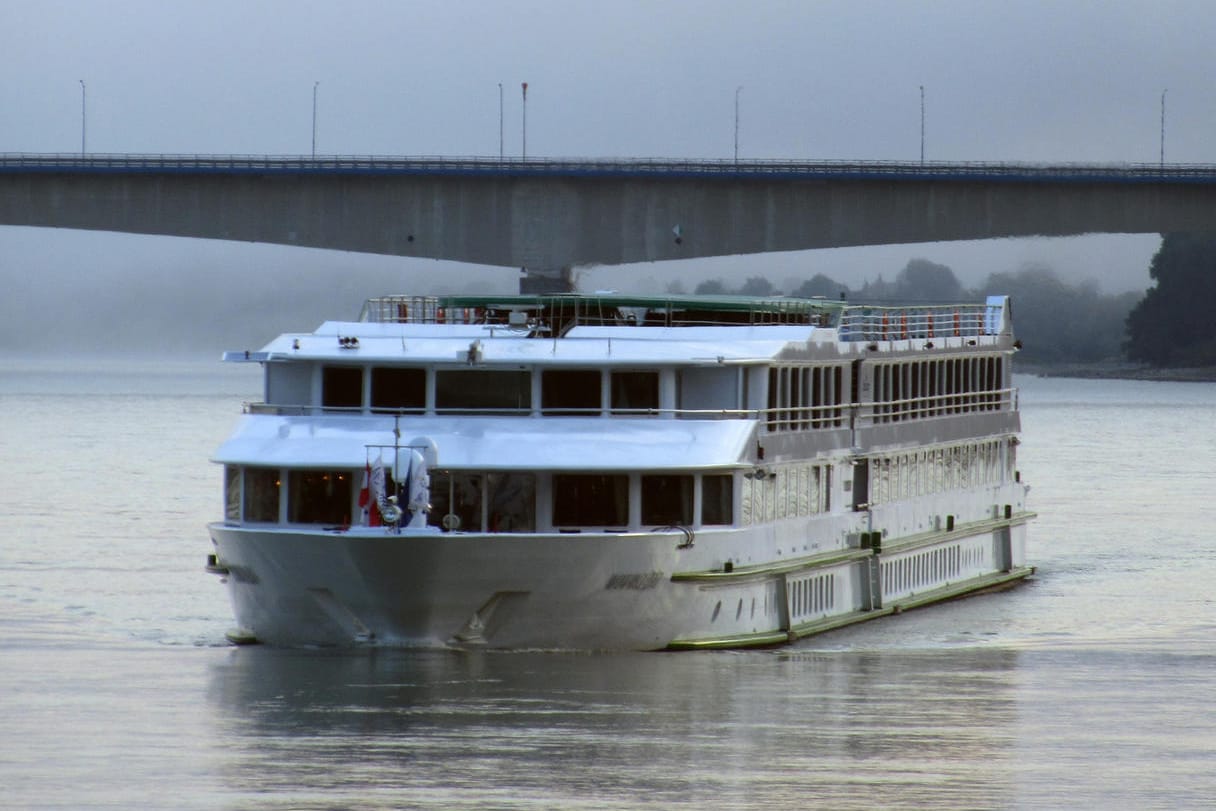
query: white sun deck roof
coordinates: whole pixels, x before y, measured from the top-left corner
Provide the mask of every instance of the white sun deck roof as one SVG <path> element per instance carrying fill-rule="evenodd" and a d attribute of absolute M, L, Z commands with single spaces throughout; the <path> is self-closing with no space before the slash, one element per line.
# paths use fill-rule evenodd
<path fill-rule="evenodd" d="M 233 360 L 308 360 L 355 362 L 457 363 L 466 361 L 471 345 L 477 342 L 483 365 L 543 363 L 553 365 L 757 362 L 773 358 L 791 343 L 804 344 L 816 338 L 834 337 L 835 330 L 799 325 L 684 327 L 620 327 L 576 326 L 560 339 L 527 336 L 500 326 L 390 324 L 328 321 L 312 333 L 282 335 L 255 354 L 229 353 L 226 357 Z M 357 345 L 351 346 L 351 338 L 357 338 Z"/>
<path fill-rule="evenodd" d="M 400 420 L 401 445 L 423 435 L 436 442 L 438 467 L 477 470 L 621 471 L 671 469 L 700 469 L 743 464 L 755 426 L 753 421 L 738 419 L 707 421 L 656 419 L 584 417 L 555 418 L 463 416 L 459 417 L 405 417 Z M 385 463 L 392 465 L 393 419 L 344 416 L 303 417 L 293 416 L 247 415 L 213 457 L 213 462 L 271 467 L 358 469 L 368 461 L 368 446 L 391 446 L 382 452 Z M 372 460 L 381 452 L 373 450 Z"/>

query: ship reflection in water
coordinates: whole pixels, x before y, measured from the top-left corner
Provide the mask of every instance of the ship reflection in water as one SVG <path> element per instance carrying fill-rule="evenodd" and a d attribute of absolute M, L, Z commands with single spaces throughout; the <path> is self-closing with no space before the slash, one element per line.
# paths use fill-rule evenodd
<path fill-rule="evenodd" d="M 795 807 L 814 799 L 835 807 L 1008 805 L 1016 794 L 1016 770 L 1012 768 L 1024 678 L 1016 651 L 979 649 L 883 653 L 804 652 L 795 647 L 782 651 L 710 654 L 563 654 L 370 651 L 362 654 L 253 648 L 234 651 L 212 670 L 211 693 L 221 738 L 238 743 L 224 769 L 224 781 L 243 794 L 325 796 L 329 802 L 399 802 L 443 807 L 468 806 L 636 807 L 640 804 L 699 807 Z M 926 780 L 925 763 L 933 763 L 934 780 Z"/>

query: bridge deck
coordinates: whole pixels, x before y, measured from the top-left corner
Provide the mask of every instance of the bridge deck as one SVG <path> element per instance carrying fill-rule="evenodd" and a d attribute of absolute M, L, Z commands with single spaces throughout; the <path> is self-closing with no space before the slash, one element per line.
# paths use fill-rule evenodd
<path fill-rule="evenodd" d="M 32 154 L 0 153 L 0 224 L 74 228 L 250 241 L 527 268 L 541 277 L 582 265 L 606 265 L 817 248 L 1030 236 L 1216 230 L 1216 164 L 1069 164 L 846 161 L 493 158 L 464 157 Z"/>
<path fill-rule="evenodd" d="M 742 179 L 794 179 L 916 181 L 1142 183 L 1216 183 L 1216 164 L 1140 163 L 1114 164 L 1078 163 L 837 161 L 755 160 L 684 160 L 649 158 L 525 158 L 418 156 L 332 156 L 73 154 L 0 153 L 0 173 L 95 173 L 313 175 L 417 175 L 653 178 Z"/>

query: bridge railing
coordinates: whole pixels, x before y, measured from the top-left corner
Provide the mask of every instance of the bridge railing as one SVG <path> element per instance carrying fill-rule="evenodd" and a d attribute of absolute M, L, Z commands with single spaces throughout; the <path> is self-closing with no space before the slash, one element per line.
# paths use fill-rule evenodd
<path fill-rule="evenodd" d="M 877 160 L 835 161 L 632 158 L 536 158 L 456 156 L 291 155 L 215 155 L 67 153 L 0 153 L 0 173 L 224 173 L 289 174 L 461 174 L 486 175 L 629 176 L 727 178 L 752 177 L 937 180 L 1117 182 L 1163 182 L 1216 183 L 1216 164 L 1144 163 L 1067 163 L 888 161 Z"/>

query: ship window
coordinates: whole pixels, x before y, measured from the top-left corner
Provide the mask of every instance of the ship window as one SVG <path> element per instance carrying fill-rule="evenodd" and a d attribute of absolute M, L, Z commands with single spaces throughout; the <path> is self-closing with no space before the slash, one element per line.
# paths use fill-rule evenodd
<path fill-rule="evenodd" d="M 515 371 L 449 369 L 436 371 L 435 390 L 436 409 L 453 413 L 471 414 L 475 413 L 528 412 L 531 408 L 531 389 L 530 374 L 526 371 Z"/>
<path fill-rule="evenodd" d="M 768 373 L 767 429 L 771 431 L 777 430 L 778 426 L 778 421 L 776 409 L 780 406 L 779 389 L 779 382 L 780 378 L 779 369 L 775 368 L 769 368 Z"/>
<path fill-rule="evenodd" d="M 244 509 L 243 520 L 253 522 L 278 522 L 279 516 L 280 488 L 281 484 L 280 471 L 276 469 L 250 467 L 244 469 Z"/>
<path fill-rule="evenodd" d="M 302 406 L 311 403 L 313 365 L 301 362 L 271 362 L 266 364 L 266 379 L 265 383 L 266 399 L 268 404 L 287 406 Z"/>
<path fill-rule="evenodd" d="M 362 368 L 345 366 L 328 366 L 323 368 L 322 397 L 322 406 L 329 408 L 360 408 L 362 401 Z"/>
<path fill-rule="evenodd" d="M 535 530 L 535 476 L 530 473 L 486 473 L 488 532 L 530 532 Z"/>
<path fill-rule="evenodd" d="M 236 466 L 229 465 L 224 468 L 225 477 L 224 490 L 225 512 L 225 520 L 236 521 L 240 519 L 240 499 L 241 469 Z"/>
<path fill-rule="evenodd" d="M 558 474 L 553 476 L 553 525 L 558 526 L 625 526 L 628 522 L 628 477 L 624 475 L 596 474 Z"/>
<path fill-rule="evenodd" d="M 814 418 L 812 422 L 813 427 L 818 428 L 829 425 L 829 412 L 825 410 L 824 406 L 832 402 L 834 398 L 830 383 L 830 379 L 827 374 L 828 370 L 822 367 L 815 367 L 812 371 L 812 389 L 811 404 L 813 408 Z"/>
<path fill-rule="evenodd" d="M 425 408 L 426 380 L 426 373 L 424 369 L 387 367 L 373 367 L 371 371 L 371 405 L 373 409 L 398 410 L 420 412 Z"/>
<path fill-rule="evenodd" d="M 547 370 L 542 373 L 542 402 L 543 414 L 551 416 L 593 416 L 599 414 L 601 401 L 600 397 L 601 373 L 597 370 Z"/>
<path fill-rule="evenodd" d="M 702 523 L 708 525 L 728 525 L 733 523 L 733 478 L 730 474 L 720 475 L 707 475 L 702 476 Z"/>
<path fill-rule="evenodd" d="M 344 471 L 296 471 L 288 472 L 288 521 L 295 523 L 349 525 L 352 500 L 351 475 Z"/>
<path fill-rule="evenodd" d="M 428 523 L 450 531 L 482 532 L 482 474 L 444 471 L 431 471 L 431 509 L 428 515 Z"/>
<path fill-rule="evenodd" d="M 642 475 L 641 480 L 641 522 L 647 525 L 689 525 L 693 523 L 693 477 L 689 475 Z"/>
<path fill-rule="evenodd" d="M 629 413 L 635 410 L 657 410 L 659 406 L 659 374 L 654 371 L 621 371 L 611 373 L 611 407 L 614 413 Z"/>

